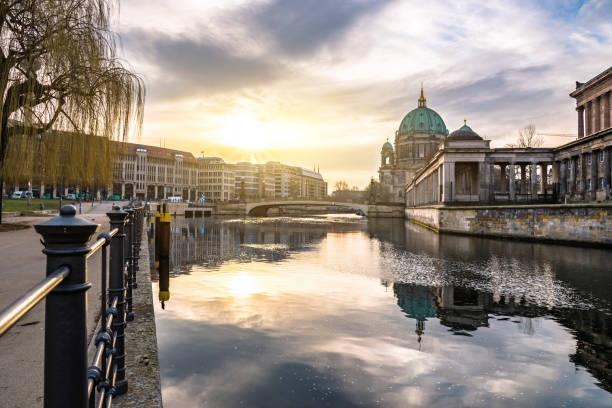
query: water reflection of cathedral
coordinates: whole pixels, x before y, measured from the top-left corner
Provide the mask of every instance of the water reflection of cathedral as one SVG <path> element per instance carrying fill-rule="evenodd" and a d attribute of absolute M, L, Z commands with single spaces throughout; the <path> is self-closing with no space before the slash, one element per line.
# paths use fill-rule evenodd
<path fill-rule="evenodd" d="M 612 393 L 612 319 L 604 313 L 596 310 L 567 309 L 555 308 L 551 309 L 528 303 L 524 298 L 518 298 L 499 296 L 466 288 L 449 286 L 441 287 L 429 287 L 407 284 L 393 283 L 393 289 L 398 305 L 406 316 L 416 320 L 416 332 L 418 344 L 426 333 L 426 321 L 436 317 L 441 325 L 449 328 L 452 333 L 457 335 L 472 336 L 471 332 L 489 326 L 491 320 L 506 320 L 511 317 L 513 322 L 523 324 L 527 334 L 532 334 L 533 326 L 530 320 L 535 317 L 551 317 L 570 330 L 576 339 L 576 352 L 569 356 L 570 361 L 583 367 L 599 381 L 599 386 Z M 389 282 L 383 282 L 383 286 L 388 286 Z"/>
<path fill-rule="evenodd" d="M 549 308 L 530 303 L 523 297 L 484 292 L 468 288 L 449 286 L 436 287 L 406 284 L 383 281 L 383 286 L 392 286 L 399 307 L 406 316 L 415 320 L 415 338 L 420 342 L 427 333 L 428 320 L 436 319 L 452 333 L 458 335 L 471 336 L 477 331 L 488 327 L 496 320 L 512 320 L 527 334 L 532 334 L 534 329 L 532 317 L 550 317 L 570 330 L 576 341 L 576 351 L 568 357 L 571 362 L 586 369 L 598 381 L 601 388 L 612 393 L 612 317 L 594 308 L 587 309 L 557 307 Z M 440 273 L 458 274 L 453 265 L 477 265 L 493 272 L 487 278 L 492 287 L 497 287 L 496 279 L 539 277 L 544 287 L 558 281 L 579 293 L 587 293 L 606 302 L 612 302 L 609 290 L 609 254 L 606 250 L 508 241 L 484 238 L 444 235 L 440 235 L 406 222 L 373 219 L 367 221 L 370 236 L 392 244 L 413 254 L 425 254 L 432 259 L 444 259 L 437 267 L 451 269 Z"/>

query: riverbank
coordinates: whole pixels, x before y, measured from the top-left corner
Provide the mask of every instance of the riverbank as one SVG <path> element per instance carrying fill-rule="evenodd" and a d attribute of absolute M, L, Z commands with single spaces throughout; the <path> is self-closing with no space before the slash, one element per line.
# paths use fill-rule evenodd
<path fill-rule="evenodd" d="M 405 208 L 405 217 L 410 221 L 441 233 L 447 233 L 505 238 L 569 244 L 607 246 L 612 246 L 612 203 L 581 203 L 577 204 L 515 205 L 483 206 L 447 206 L 435 205 L 431 206 L 409 207 Z"/>
<path fill-rule="evenodd" d="M 0 375 L 0 407 L 43 407 L 43 369 L 44 347 L 45 304 L 43 300 L 30 311 L 0 339 Z M 44 278 L 45 274 L 46 257 L 42 252 L 43 247 L 40 242 L 40 237 L 31 226 L 43 222 L 51 217 L 19 217 L 5 220 L 9 223 L 19 223 L 25 228 L 18 230 L 0 232 L 0 258 L 2 262 L 0 277 L 3 283 L 0 289 L 0 309 L 4 309 L 14 300 Z M 89 304 L 87 316 L 88 336 L 93 337 L 99 316 L 99 305 L 101 281 L 100 263 L 100 251 L 90 258 L 88 265 L 88 280 L 93 284 L 88 293 Z M 100 232 L 109 230 L 108 218 L 105 214 L 107 207 L 99 207 L 97 211 L 82 216 L 89 221 L 101 224 Z M 96 234 L 92 239 L 93 243 L 96 239 Z"/>

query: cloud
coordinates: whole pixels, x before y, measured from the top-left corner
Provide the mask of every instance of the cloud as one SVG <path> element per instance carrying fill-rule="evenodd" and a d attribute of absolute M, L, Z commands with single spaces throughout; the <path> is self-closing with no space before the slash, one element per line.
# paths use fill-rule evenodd
<path fill-rule="evenodd" d="M 574 133 L 576 129 L 574 102 L 568 95 L 575 80 L 585 81 L 607 68 L 612 60 L 612 8 L 607 0 L 573 0 L 534 2 L 523 0 L 500 1 L 424 2 L 418 4 L 398 1 L 230 0 L 217 4 L 185 0 L 174 2 L 123 2 L 126 19 L 121 27 L 127 59 L 147 78 L 150 90 L 141 142 L 157 144 L 160 138 L 177 138 L 173 147 L 196 152 L 222 150 L 218 135 L 221 126 L 247 111 L 257 120 L 283 129 L 284 137 L 269 147 L 278 157 L 260 154 L 274 161 L 291 157 L 291 164 L 309 167 L 321 157 L 321 168 L 351 184 L 364 185 L 376 174 L 380 145 L 393 135 L 403 116 L 416 107 L 420 83 L 424 81 L 428 105 L 442 116 L 450 132 L 460 126 L 466 117 L 476 132 L 493 140 L 494 147 L 513 141 L 519 128 L 533 122 L 539 130 L 552 133 Z M 328 153 L 330 148 L 345 148 L 346 157 L 373 158 L 351 162 Z M 567 140 L 556 138 L 544 141 L 551 146 Z M 312 157 L 315 150 L 326 151 Z M 294 153 L 303 147 L 303 155 Z"/>
<path fill-rule="evenodd" d="M 156 68 L 150 84 L 158 98 L 189 97 L 196 95 L 204 97 L 223 92 L 237 91 L 247 87 L 257 86 L 271 82 L 280 77 L 284 69 L 271 58 L 266 58 L 241 55 L 239 48 L 234 49 L 224 48 L 204 31 L 198 41 L 185 36 L 172 36 L 164 33 L 139 30 L 135 29 L 125 35 L 125 43 L 141 57 Z"/>
<path fill-rule="evenodd" d="M 285 54 L 294 57 L 307 55 L 311 54 L 321 47 L 326 46 L 339 39 L 358 21 L 379 11 L 389 4 L 392 0 L 364 0 L 356 1 L 342 0 L 338 1 L 316 0 L 275 0 L 253 10 L 250 20 L 253 32 L 262 32 L 267 36 L 271 38 L 275 46 Z"/>

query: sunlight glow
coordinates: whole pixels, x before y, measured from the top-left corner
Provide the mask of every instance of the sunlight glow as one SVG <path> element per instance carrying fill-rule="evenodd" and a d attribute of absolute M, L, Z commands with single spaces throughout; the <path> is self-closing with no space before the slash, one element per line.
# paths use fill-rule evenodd
<path fill-rule="evenodd" d="M 257 119 L 253 113 L 246 111 L 241 111 L 232 116 L 225 117 L 223 121 L 224 122 L 217 134 L 223 144 L 239 148 L 253 150 L 262 150 L 262 149 L 276 146 L 284 142 L 287 135 L 288 129 L 285 129 L 281 124 L 275 123 L 263 122 Z"/>

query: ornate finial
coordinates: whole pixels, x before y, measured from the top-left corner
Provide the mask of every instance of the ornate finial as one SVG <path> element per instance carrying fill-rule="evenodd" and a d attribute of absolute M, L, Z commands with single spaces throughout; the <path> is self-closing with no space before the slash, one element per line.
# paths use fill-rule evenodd
<path fill-rule="evenodd" d="M 465 118 L 464 119 L 464 126 L 468 125 L 467 124 L 467 122 Z"/>
<path fill-rule="evenodd" d="M 66 216 L 68 217 L 77 215 L 76 214 L 76 207 L 72 205 L 64 205 L 60 208 L 60 212 L 59 210 L 61 216 Z"/>
<path fill-rule="evenodd" d="M 426 107 L 426 98 L 424 97 L 423 84 L 422 82 L 421 85 L 421 92 L 420 97 L 418 101 L 418 106 L 421 107 Z"/>

